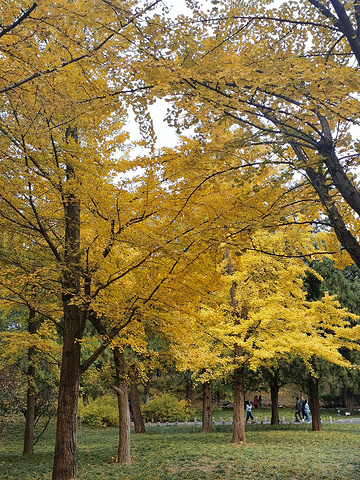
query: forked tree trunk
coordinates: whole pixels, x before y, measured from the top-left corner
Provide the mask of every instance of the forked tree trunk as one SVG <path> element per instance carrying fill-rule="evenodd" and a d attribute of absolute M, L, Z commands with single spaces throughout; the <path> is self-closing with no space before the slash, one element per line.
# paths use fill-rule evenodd
<path fill-rule="evenodd" d="M 244 384 L 244 366 L 239 366 L 234 373 L 234 396 L 233 419 L 233 432 L 232 443 L 238 444 L 246 442 L 245 425 L 245 404 L 244 397 L 245 393 Z"/>
<path fill-rule="evenodd" d="M 209 433 L 213 431 L 212 416 L 212 380 L 203 383 L 203 398 L 202 405 L 203 403 L 202 414 L 202 433 Z"/>
<path fill-rule="evenodd" d="M 145 426 L 143 418 L 141 411 L 138 392 L 138 387 L 137 378 L 135 374 L 131 375 L 130 398 L 131 409 L 133 417 L 134 429 L 136 434 L 145 434 Z"/>
<path fill-rule="evenodd" d="M 28 382 L 27 395 L 26 412 L 25 417 L 26 421 L 25 425 L 24 444 L 23 454 L 28 455 L 33 454 L 34 446 L 34 435 L 35 413 L 36 386 L 35 381 L 35 368 L 34 361 L 35 349 L 32 345 L 28 350 L 28 359 L 27 380 Z M 28 325 L 28 330 L 30 334 L 36 334 L 35 319 L 35 310 L 30 309 Z"/>
<path fill-rule="evenodd" d="M 319 382 L 317 378 L 310 376 L 308 380 L 309 392 L 309 407 L 311 412 L 312 422 L 312 431 L 321 431 L 322 427 L 321 422 L 320 412 L 319 395 L 319 391 L 318 386 Z"/>
<path fill-rule="evenodd" d="M 279 386 L 276 380 L 277 379 L 273 377 L 272 381 L 270 382 L 271 398 L 271 425 L 279 425 L 279 410 L 278 406 L 279 398 Z"/>
<path fill-rule="evenodd" d="M 131 464 L 130 445 L 130 413 L 129 409 L 128 386 L 126 375 L 126 364 L 123 352 L 117 347 L 115 347 L 114 352 L 115 367 L 116 367 L 117 384 L 115 390 L 117 394 L 119 417 L 119 440 L 117 462 L 123 464 Z"/>

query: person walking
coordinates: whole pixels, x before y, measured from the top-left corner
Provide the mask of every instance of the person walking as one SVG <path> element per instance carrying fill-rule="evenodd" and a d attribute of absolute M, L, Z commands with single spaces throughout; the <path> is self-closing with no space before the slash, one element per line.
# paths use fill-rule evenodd
<path fill-rule="evenodd" d="M 304 411 L 305 418 L 302 420 L 305 421 L 306 419 L 307 423 L 311 423 L 310 414 L 310 410 L 309 405 L 307 401 L 308 400 L 305 400 Z"/>
<path fill-rule="evenodd" d="M 252 402 L 247 402 L 246 407 L 246 425 L 251 417 L 252 422 L 254 420 L 252 414 Z"/>
<path fill-rule="evenodd" d="M 304 397 L 302 395 L 301 400 L 301 416 L 303 421 L 305 417 L 305 413 L 304 409 L 306 401 Z"/>

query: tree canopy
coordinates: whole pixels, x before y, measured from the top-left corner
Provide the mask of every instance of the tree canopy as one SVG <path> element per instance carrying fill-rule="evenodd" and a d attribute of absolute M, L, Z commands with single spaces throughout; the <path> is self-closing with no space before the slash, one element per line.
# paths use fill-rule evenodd
<path fill-rule="evenodd" d="M 306 269 L 304 260 L 330 254 L 342 266 L 353 261 L 360 267 L 358 168 L 358 144 L 353 127 L 358 125 L 359 44 L 360 2 L 285 2 L 275 9 L 270 2 L 216 0 L 206 13 L 195 0 L 186 2 L 194 14 L 171 19 L 159 8 L 161 1 L 78 0 L 26 2 L 5 0 L 0 7 L 0 57 L 3 65 L 0 81 L 0 187 L 1 265 L 0 294 L 2 305 L 17 305 L 43 320 L 37 332 L 6 332 L 2 339 L 16 351 L 36 346 L 46 352 L 61 336 L 62 352 L 53 480 L 69 480 L 76 477 L 76 417 L 80 377 L 108 346 L 114 350 L 118 381 L 124 383 L 123 347 L 144 346 L 147 329 L 178 341 L 194 337 L 203 354 L 201 360 L 212 358 L 202 328 L 206 323 L 219 345 L 226 345 L 228 352 L 212 349 L 220 355 L 211 364 L 215 366 L 231 352 L 230 369 L 247 362 L 255 368 L 265 359 L 283 353 L 316 354 L 348 366 L 340 351 L 345 346 L 357 349 L 358 326 L 346 324 L 346 314 L 331 296 L 307 303 L 301 280 Z M 154 151 L 155 136 L 148 107 L 161 97 L 169 102 L 168 121 L 181 135 L 178 148 Z M 125 126 L 130 108 L 134 111 L 148 153 L 134 160 Z M 314 237 L 311 227 L 324 229 Z M 303 329 L 295 328 L 301 317 Z"/>

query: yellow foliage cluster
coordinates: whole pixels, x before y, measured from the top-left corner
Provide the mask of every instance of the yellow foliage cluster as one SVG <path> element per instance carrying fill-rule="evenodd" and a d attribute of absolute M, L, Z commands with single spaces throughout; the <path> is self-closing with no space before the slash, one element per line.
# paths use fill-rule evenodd
<path fill-rule="evenodd" d="M 310 25 L 291 27 L 285 22 L 274 23 L 271 18 L 285 13 L 284 7 L 269 10 L 270 2 L 218 2 L 216 21 L 197 9 L 195 17 L 170 24 L 161 16 L 146 17 L 148 7 L 132 1 L 39 1 L 31 12 L 26 2 L 5 0 L 0 8 L 1 24 L 12 28 L 0 37 L 1 57 L 4 75 L 0 77 L 0 148 L 2 159 L 0 166 L 1 303 L 35 311 L 38 318 L 46 319 L 36 333 L 3 333 L 2 340 L 10 356 L 32 345 L 45 354 L 58 353 L 57 332 L 72 325 L 66 309 L 76 312 L 77 328 L 71 329 L 72 340 L 90 355 L 104 347 L 128 346 L 140 356 L 147 355 L 148 331 L 167 337 L 180 368 L 199 371 L 207 367 L 215 376 L 234 369 L 234 346 L 242 347 L 241 361 L 255 368 L 282 355 L 300 354 L 306 361 L 313 353 L 347 366 L 339 351 L 342 346 L 356 347 L 358 328 L 347 328 L 349 315 L 329 296 L 318 302 L 307 302 L 303 284 L 307 260 L 322 254 L 333 254 L 340 267 L 350 263 L 350 257 L 339 250 L 338 240 L 326 231 L 315 236 L 307 225 L 323 220 L 333 202 L 350 232 L 357 236 L 359 223 L 330 182 L 326 165 L 318 147 L 327 127 L 337 134 L 333 139 L 340 156 L 354 148 L 348 125 L 358 117 L 357 87 L 360 72 L 349 65 L 342 40 L 333 48 L 345 58 L 341 62 L 314 53 L 330 44 L 331 30 L 309 42 Z M 193 136 L 180 138 L 179 147 L 131 159 L 124 127 L 131 104 L 147 145 L 153 146 L 154 137 L 147 106 L 161 96 L 170 100 L 167 121 L 181 132 L 191 127 Z M 308 177 L 314 171 L 325 178 L 325 190 L 330 200 L 321 202 Z M 308 12 L 294 2 L 287 6 L 294 18 L 303 19 Z M 305 157 L 295 153 L 294 141 Z M 24 20 L 14 25 L 22 11 Z"/>
<path fill-rule="evenodd" d="M 189 369 L 199 374 L 202 381 L 231 373 L 239 365 L 246 365 L 255 370 L 264 365 L 275 366 L 280 358 L 299 356 L 308 363 L 313 356 L 321 357 L 333 363 L 348 367 L 352 364 L 340 354 L 342 348 L 359 349 L 360 325 L 356 323 L 359 318 L 342 308 L 334 296 L 325 295 L 320 301 L 307 301 L 303 282 L 307 271 L 314 273 L 304 261 L 307 253 L 312 251 L 314 238 L 309 230 L 300 236 L 297 228 L 287 227 L 272 233 L 260 230 L 252 239 L 252 248 L 240 253 L 228 250 L 221 267 L 221 280 L 217 289 L 212 292 L 212 298 L 207 299 L 197 308 L 195 321 L 179 312 L 179 320 L 183 319 L 185 327 L 171 336 L 173 342 L 172 349 L 181 369 Z M 240 348 L 241 356 L 234 356 L 235 347 Z M 295 250 L 299 253 L 296 259 L 293 254 Z"/>

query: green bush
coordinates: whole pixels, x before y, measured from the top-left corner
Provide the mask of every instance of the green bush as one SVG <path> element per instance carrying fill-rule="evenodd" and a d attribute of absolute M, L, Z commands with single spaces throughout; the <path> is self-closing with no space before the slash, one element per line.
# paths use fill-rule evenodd
<path fill-rule="evenodd" d="M 94 400 L 86 406 L 79 404 L 79 415 L 81 415 L 81 421 L 86 424 L 98 427 L 107 426 L 118 426 L 118 410 L 117 401 L 115 397 L 110 395 L 104 395 L 106 396 L 99 397 Z"/>
<path fill-rule="evenodd" d="M 157 421 L 175 421 L 177 420 L 182 421 L 186 418 L 194 414 L 194 411 L 189 406 L 187 400 L 178 400 L 175 396 L 168 393 L 162 393 L 164 394 L 157 395 L 152 398 L 147 405 L 142 406 L 142 411 L 144 418 L 148 421 L 152 420 Z"/>
<path fill-rule="evenodd" d="M 343 401 L 341 396 L 333 394 L 323 394 L 321 398 L 323 402 L 324 408 L 336 408 L 340 406 L 343 406 Z"/>

